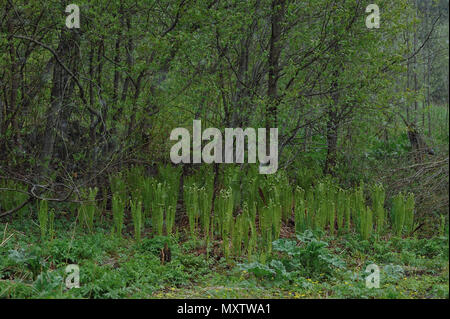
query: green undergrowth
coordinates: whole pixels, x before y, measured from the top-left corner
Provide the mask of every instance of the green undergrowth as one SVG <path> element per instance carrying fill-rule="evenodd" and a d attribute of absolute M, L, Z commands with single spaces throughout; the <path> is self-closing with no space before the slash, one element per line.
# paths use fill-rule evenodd
<path fill-rule="evenodd" d="M 307 231 L 273 241 L 271 253 L 265 256 L 265 263 L 261 263 L 259 257 L 253 261 L 238 257 L 227 261 L 222 253 L 220 242 L 211 242 L 209 255 L 204 251 L 205 239 L 188 239 L 189 229 L 172 236 L 155 236 L 151 238 L 143 235 L 141 241 L 135 241 L 130 228 L 130 236 L 118 237 L 111 234 L 110 229 L 96 228 L 94 232 L 74 226 L 66 227 L 69 221 L 56 219 L 54 225 L 56 236 L 51 240 L 41 240 L 41 229 L 33 222 L 2 224 L 2 239 L 0 247 L 0 298 L 449 298 L 448 228 L 444 236 L 432 238 L 401 237 L 379 238 L 374 234 L 367 240 L 361 240 L 357 233 L 340 236 L 327 235 L 324 231 Z M 80 288 L 66 289 L 65 284 L 65 266 L 76 263 L 80 268 Z M 365 288 L 366 266 L 376 264 L 380 270 L 380 288 Z M 169 261 L 161 262 L 161 250 L 166 246 L 172 255 Z"/>

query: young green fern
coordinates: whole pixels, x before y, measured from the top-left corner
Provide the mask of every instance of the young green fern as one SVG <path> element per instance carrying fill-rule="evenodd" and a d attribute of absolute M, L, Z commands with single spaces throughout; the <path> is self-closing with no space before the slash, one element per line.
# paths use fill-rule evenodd
<path fill-rule="evenodd" d="M 250 234 L 248 246 L 247 251 L 248 260 L 251 261 L 249 262 L 253 261 L 253 252 L 255 251 L 257 243 L 257 237 L 256 224 L 255 222 L 251 222 L 249 223 L 250 229 Z"/>
<path fill-rule="evenodd" d="M 352 205 L 352 216 L 355 223 L 355 227 L 359 230 L 360 234 L 363 228 L 364 230 L 365 216 L 367 209 L 365 203 L 364 190 L 364 186 L 362 182 L 359 187 L 357 187 L 353 194 Z"/>
<path fill-rule="evenodd" d="M 301 233 L 305 231 L 307 227 L 307 222 L 305 212 L 305 206 L 304 193 L 305 193 L 303 189 L 299 187 L 297 187 L 295 191 L 295 213 L 294 217 L 295 221 L 295 229 L 297 233 Z"/>
<path fill-rule="evenodd" d="M 335 228 L 336 216 L 336 190 L 335 186 L 330 182 L 332 181 L 327 180 L 325 184 L 325 198 L 327 206 L 327 217 L 326 223 L 329 227 L 330 233 L 334 233 Z"/>
<path fill-rule="evenodd" d="M 270 202 L 269 207 L 269 208 L 272 212 L 273 216 L 272 217 L 273 231 L 272 229 L 273 239 L 274 241 L 280 237 L 282 221 L 282 208 L 281 204 L 273 202 Z"/>
<path fill-rule="evenodd" d="M 384 208 L 385 196 L 385 191 L 382 185 L 381 184 L 377 184 L 373 186 L 372 191 L 372 208 L 375 214 L 375 218 L 377 230 L 377 233 L 380 234 L 383 232 L 385 224 L 385 212 Z"/>
<path fill-rule="evenodd" d="M 165 221 L 166 229 L 166 233 L 168 236 L 172 234 L 173 232 L 174 227 L 175 223 L 175 219 L 176 207 L 171 205 L 166 207 L 166 216 Z"/>
<path fill-rule="evenodd" d="M 336 205 L 334 201 L 329 200 L 328 202 L 329 216 L 329 228 L 331 233 L 333 233 L 335 232 L 336 214 Z"/>
<path fill-rule="evenodd" d="M 123 201 L 122 200 L 122 196 L 119 194 L 113 194 L 112 201 L 113 222 L 114 228 L 114 232 L 119 238 L 122 236 L 122 232 L 124 219 L 124 214 L 125 206 Z"/>
<path fill-rule="evenodd" d="M 159 174 L 166 190 L 165 214 L 165 218 L 166 234 L 168 235 L 172 234 L 175 223 L 175 214 L 177 205 L 179 188 L 180 179 L 181 173 L 181 168 L 177 166 L 165 165 L 167 166 L 159 166 Z"/>
<path fill-rule="evenodd" d="M 213 191 L 212 184 L 209 183 L 205 186 L 204 186 L 198 190 L 198 205 L 200 212 L 200 222 L 204 238 L 208 247 L 210 236 L 211 213 L 212 205 L 212 201 Z"/>
<path fill-rule="evenodd" d="M 282 174 L 279 179 L 279 189 L 280 202 L 282 210 L 282 216 L 284 221 L 287 222 L 288 218 L 291 217 L 293 204 L 293 192 L 291 186 L 290 186 L 288 177 L 284 174 Z"/>
<path fill-rule="evenodd" d="M 269 205 L 262 208 L 260 216 L 259 215 L 260 221 L 260 227 L 262 242 L 264 249 L 267 254 L 270 254 L 272 249 L 273 233 L 273 219 L 274 215 L 272 209 L 274 204 L 270 203 L 269 204 Z"/>
<path fill-rule="evenodd" d="M 165 187 L 162 183 L 158 183 L 154 192 L 154 198 L 152 204 L 152 224 L 154 232 L 159 236 L 163 236 L 164 222 L 164 216 L 165 192 Z"/>
<path fill-rule="evenodd" d="M 404 194 L 400 193 L 393 197 L 393 203 L 391 211 L 392 228 L 395 235 L 399 236 L 402 234 L 405 220 L 405 215 Z"/>
<path fill-rule="evenodd" d="M 339 189 L 337 193 L 336 214 L 336 222 L 339 233 L 341 233 L 342 229 L 343 228 L 346 205 L 346 194 L 345 190 L 341 189 Z"/>
<path fill-rule="evenodd" d="M 217 227 L 220 233 L 222 240 L 223 249 L 225 257 L 228 260 L 230 256 L 230 245 L 232 237 L 233 224 L 233 209 L 234 205 L 232 189 L 230 186 L 228 189 L 222 189 L 217 199 Z"/>
<path fill-rule="evenodd" d="M 305 222 L 306 229 L 312 229 L 314 228 L 316 211 L 315 203 L 314 192 L 312 188 L 311 188 L 307 191 L 306 200 L 306 206 L 305 204 L 306 212 L 306 224 Z"/>
<path fill-rule="evenodd" d="M 364 241 L 369 239 L 372 232 L 373 226 L 373 213 L 371 209 L 367 206 L 365 211 L 362 212 L 360 217 L 359 230 L 361 237 Z"/>
<path fill-rule="evenodd" d="M 242 219 L 240 233 L 241 231 L 242 245 L 242 253 L 244 253 L 248 248 L 250 236 L 249 238 L 249 231 L 251 219 L 250 213 L 248 207 L 248 203 L 244 201 L 242 209 Z"/>
<path fill-rule="evenodd" d="M 130 201 L 131 213 L 133 222 L 135 238 L 138 243 L 141 239 L 142 221 L 142 202 L 137 202 L 132 200 Z"/>
<path fill-rule="evenodd" d="M 188 217 L 190 234 L 192 237 L 196 237 L 197 222 L 200 214 L 199 209 L 199 190 L 196 184 L 192 183 L 191 185 L 187 184 L 184 188 L 184 196 L 186 209 L 186 213 Z"/>
<path fill-rule="evenodd" d="M 83 202 L 79 208 L 79 216 L 81 224 L 86 227 L 91 232 L 93 232 L 94 224 L 94 218 L 98 209 L 95 200 L 98 189 L 97 188 L 91 189 L 93 188 L 89 188 L 88 195 L 88 201 L 84 203 Z"/>
<path fill-rule="evenodd" d="M 234 221 L 232 233 L 232 242 L 233 252 L 236 257 L 241 256 L 242 248 L 242 231 L 243 225 L 242 227 L 243 221 L 243 216 L 242 214 L 238 216 L 237 216 Z"/>
<path fill-rule="evenodd" d="M 350 232 L 351 228 L 351 196 L 347 196 L 345 199 L 345 228 L 346 232 Z"/>
<path fill-rule="evenodd" d="M 146 217 L 152 216 L 151 215 L 152 208 L 152 204 L 155 200 L 155 192 L 157 181 L 153 178 L 146 178 L 142 180 L 141 192 L 142 196 L 143 210 L 143 216 Z"/>

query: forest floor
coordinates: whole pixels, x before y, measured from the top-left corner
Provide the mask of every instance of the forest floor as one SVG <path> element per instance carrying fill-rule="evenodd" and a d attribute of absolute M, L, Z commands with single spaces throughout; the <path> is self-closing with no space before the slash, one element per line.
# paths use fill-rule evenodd
<path fill-rule="evenodd" d="M 407 238 L 373 239 L 362 242 L 357 235 L 348 234 L 337 237 L 321 235 L 320 241 L 326 247 L 317 254 L 309 257 L 321 262 L 318 269 L 312 268 L 308 271 L 289 272 L 288 268 L 276 273 L 258 262 L 249 263 L 243 258 L 231 258 L 228 262 L 221 256 L 220 243 L 216 243 L 207 259 L 205 254 L 204 242 L 200 240 L 184 240 L 185 235 L 181 233 L 171 238 L 164 237 L 144 238 L 138 243 L 131 238 L 118 239 L 112 236 L 110 230 L 99 227 L 92 234 L 81 229 L 72 222 L 57 220 L 55 224 L 55 237 L 51 240 L 41 241 L 39 225 L 31 221 L 7 223 L 0 224 L 0 298 L 449 298 L 449 256 L 448 235 L 429 239 Z M 77 264 L 80 270 L 80 288 L 67 289 L 65 282 L 67 276 L 65 272 L 67 264 Z M 380 268 L 380 288 L 366 288 L 366 266 L 373 263 Z M 274 251 L 267 259 L 275 266 L 279 260 L 286 262 L 286 256 Z M 167 241 L 171 254 L 170 261 L 161 262 L 161 250 Z"/>

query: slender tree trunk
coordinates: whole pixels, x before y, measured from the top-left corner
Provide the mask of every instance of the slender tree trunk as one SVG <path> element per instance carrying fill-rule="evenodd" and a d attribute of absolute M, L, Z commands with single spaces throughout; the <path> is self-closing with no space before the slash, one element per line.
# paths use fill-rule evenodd
<path fill-rule="evenodd" d="M 280 71 L 279 60 L 281 52 L 281 44 L 280 42 L 282 29 L 281 25 L 284 14 L 285 6 L 285 0 L 273 0 L 272 3 L 271 28 L 271 35 L 269 44 L 268 71 L 268 86 L 267 90 L 268 98 L 268 104 L 266 108 L 266 123 L 267 133 L 269 128 L 277 126 L 277 118 L 278 96 L 277 90 Z"/>
<path fill-rule="evenodd" d="M 410 84 L 411 64 L 409 58 L 407 61 L 407 77 L 406 90 L 409 95 L 411 88 Z M 410 121 L 410 106 L 407 100 L 406 103 L 406 119 L 409 124 Z M 408 55 L 410 52 L 410 45 L 409 36 L 410 38 L 409 32 L 406 32 L 406 43 Z"/>
<path fill-rule="evenodd" d="M 68 73 L 56 59 L 53 59 L 53 73 L 52 86 L 50 94 L 50 106 L 45 114 L 47 119 L 40 158 L 40 173 L 48 173 L 50 160 L 52 159 L 56 135 L 57 130 L 61 130 L 61 134 L 65 135 L 67 128 L 67 122 L 70 111 L 63 110 L 67 105 L 73 90 L 73 83 L 68 83 L 73 81 Z M 70 53 L 78 49 L 77 39 L 74 31 L 70 31 L 63 29 L 61 33 L 61 38 L 56 52 L 61 62 L 69 68 L 71 55 L 75 59 L 79 56 L 75 54 Z M 65 123 L 65 127 L 61 127 L 61 123 Z"/>
<path fill-rule="evenodd" d="M 414 114 L 413 118 L 414 124 L 417 124 L 418 107 L 417 94 L 418 89 L 417 68 L 417 54 L 415 54 L 413 58 L 413 71 L 414 91 Z M 417 33 L 416 24 L 414 21 L 414 25 L 413 46 L 413 52 L 416 52 L 417 46 Z M 416 17 L 417 15 L 417 1 L 415 1 L 416 13 Z"/>
<path fill-rule="evenodd" d="M 120 78 L 119 65 L 121 61 L 121 55 L 120 53 L 122 37 L 122 29 L 119 29 L 115 43 L 114 54 L 114 72 L 113 87 L 113 91 L 112 102 L 114 106 L 118 108 L 116 112 L 113 116 L 113 123 L 117 122 L 117 121 L 122 113 L 122 106 L 117 106 L 118 98 L 119 84 Z M 120 23 L 122 27 L 124 26 L 123 19 L 123 8 L 122 3 L 119 10 L 120 19 Z"/>
<path fill-rule="evenodd" d="M 339 102 L 339 92 L 334 92 L 332 96 L 333 105 L 330 105 L 327 112 L 328 117 L 327 122 L 326 130 L 327 148 L 327 154 L 325 162 L 324 170 L 324 174 L 330 174 L 334 176 L 334 168 L 336 164 L 337 158 L 338 135 L 339 123 L 338 115 L 337 110 Z M 337 80 L 338 76 L 338 70 L 334 74 L 334 80 L 332 86 L 333 92 L 338 90 L 338 84 Z M 336 47 L 336 51 L 338 50 Z"/>
<path fill-rule="evenodd" d="M 432 132 L 431 121 L 431 105 L 430 88 L 431 60 L 431 55 L 432 53 L 430 40 L 426 42 L 427 54 L 427 59 L 426 80 L 426 84 L 427 88 L 426 93 L 426 105 L 427 109 L 428 125 L 428 136 L 432 137 L 431 136 Z M 428 2 L 426 2 L 426 8 L 425 12 L 426 22 L 426 30 L 430 29 L 429 28 L 429 18 L 430 12 L 428 4 Z"/>
<path fill-rule="evenodd" d="M 11 82 L 10 87 L 8 108 L 10 111 L 9 122 L 12 124 L 13 132 L 16 143 L 20 140 L 19 131 L 17 125 L 17 117 L 13 114 L 17 114 L 17 108 L 19 107 L 17 104 L 17 95 L 19 86 L 18 69 L 18 63 L 16 59 L 16 49 L 14 40 L 11 36 L 8 41 L 10 61 L 10 72 Z M 14 34 L 15 25 L 13 16 L 10 16 L 7 21 L 7 29 L 9 34 Z M 8 13 L 10 6 L 8 3 L 6 13 Z"/>
<path fill-rule="evenodd" d="M 94 44 L 91 43 L 91 45 L 89 55 L 89 75 L 91 80 L 89 83 L 89 104 L 91 108 L 94 108 L 94 103 L 95 99 L 94 92 L 94 85 L 93 81 L 94 77 L 94 68 L 93 64 L 94 58 Z M 95 145 L 96 143 L 96 132 L 95 134 L 96 126 L 93 122 L 95 122 L 97 118 L 93 115 L 92 114 L 90 119 L 91 121 L 89 136 L 91 145 Z"/>
<path fill-rule="evenodd" d="M 339 87 L 338 78 L 339 80 L 339 71 L 337 67 L 333 74 L 333 79 L 331 87 L 333 93 L 331 93 L 332 102 L 333 104 L 328 106 L 327 115 L 328 115 L 326 128 L 327 150 L 327 154 L 325 162 L 324 170 L 324 174 L 330 174 L 334 176 L 334 169 L 336 164 L 337 156 L 338 132 L 339 127 L 338 110 L 340 100 Z M 337 41 L 333 49 L 335 58 L 337 63 L 339 64 L 339 44 Z"/>
<path fill-rule="evenodd" d="M 450 101 L 449 83 L 449 79 L 448 72 L 446 76 L 445 75 L 446 91 L 447 92 L 446 99 L 447 104 L 446 111 L 446 119 L 445 123 L 446 129 L 447 131 L 449 127 L 449 119 Z"/>

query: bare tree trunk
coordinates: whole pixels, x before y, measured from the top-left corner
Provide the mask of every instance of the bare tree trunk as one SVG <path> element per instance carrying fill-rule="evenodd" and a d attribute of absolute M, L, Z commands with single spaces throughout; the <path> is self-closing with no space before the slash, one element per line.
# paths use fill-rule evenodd
<path fill-rule="evenodd" d="M 415 94 L 414 101 L 414 109 L 413 124 L 417 124 L 418 105 L 417 96 L 418 87 L 417 72 L 417 54 L 414 54 L 413 61 L 413 71 L 414 91 L 414 96 Z M 416 24 L 414 21 L 414 25 L 413 46 L 413 52 L 416 52 L 417 44 L 417 33 Z M 416 15 L 417 17 L 417 1 L 415 1 Z"/>
<path fill-rule="evenodd" d="M 337 157 L 337 153 L 338 133 L 339 126 L 338 111 L 337 113 L 340 98 L 339 89 L 339 82 L 338 84 L 339 72 L 337 68 L 333 73 L 332 90 L 331 99 L 332 97 L 333 104 L 328 106 L 327 115 L 328 115 L 326 128 L 327 150 L 327 154 L 325 162 L 324 170 L 324 174 L 329 174 L 334 175 L 334 168 L 336 164 Z M 338 61 L 339 45 L 337 41 L 334 47 L 334 55 Z"/>
<path fill-rule="evenodd" d="M 279 75 L 280 71 L 279 60 L 281 52 L 281 46 L 280 42 L 281 36 L 281 23 L 284 15 L 285 5 L 285 0 L 272 0 L 271 30 L 271 34 L 269 46 L 268 68 L 268 87 L 267 92 L 269 101 L 266 107 L 266 128 L 269 129 L 277 126 L 277 117 L 278 95 L 277 91 Z"/>
<path fill-rule="evenodd" d="M 117 105 L 118 99 L 119 84 L 120 78 L 119 65 L 121 61 L 120 49 L 121 47 L 122 33 L 121 29 L 119 29 L 115 43 L 114 67 L 113 89 L 112 104 L 119 109 L 116 112 L 113 117 L 113 123 L 115 123 L 118 119 L 122 113 L 122 106 L 118 107 Z M 120 21 L 122 28 L 124 24 L 123 19 L 123 8 L 122 3 L 119 10 L 119 15 L 121 15 Z"/>
<path fill-rule="evenodd" d="M 17 108 L 19 107 L 17 104 L 17 95 L 19 86 L 18 69 L 18 63 L 16 60 L 16 48 L 14 42 L 14 40 L 11 36 L 8 41 L 10 61 L 10 70 L 11 82 L 10 87 L 8 108 L 10 112 L 9 121 L 12 124 L 14 135 L 13 135 L 17 143 L 20 138 L 19 135 L 19 131 L 17 127 L 17 117 L 13 114 L 17 114 Z M 7 21 L 7 30 L 10 35 L 14 34 L 14 30 L 15 28 L 13 15 Z M 10 4 L 7 5 L 6 13 L 7 15 L 10 8 Z M 6 130 L 8 123 L 5 128 Z"/>
<path fill-rule="evenodd" d="M 431 105 L 430 88 L 431 60 L 431 53 L 432 55 L 431 45 L 430 41 L 427 41 L 426 45 L 427 51 L 427 61 L 426 80 L 426 84 L 427 88 L 426 93 L 426 105 L 427 109 L 428 125 L 428 135 L 430 138 L 432 133 L 431 120 Z M 428 2 L 425 3 L 426 8 L 425 12 L 426 26 L 426 30 L 428 30 L 429 26 L 429 18 L 430 12 L 428 4 Z"/>
<path fill-rule="evenodd" d="M 327 114 L 328 116 L 326 129 L 327 149 L 327 154 L 325 162 L 324 170 L 324 174 L 329 174 L 334 175 L 334 168 L 336 164 L 337 158 L 338 131 L 339 127 L 339 122 L 337 110 L 339 101 L 338 84 L 337 79 L 338 75 L 338 71 L 334 71 L 334 80 L 332 84 L 333 91 L 336 91 L 332 95 L 333 105 L 328 106 Z M 338 49 L 336 44 L 336 53 Z"/>
<path fill-rule="evenodd" d="M 57 129 L 64 134 L 67 129 L 67 118 L 70 112 L 65 112 L 64 108 L 66 107 L 73 89 L 73 84 L 70 75 L 56 59 L 53 59 L 53 75 L 51 93 L 51 99 L 50 106 L 46 113 L 47 122 L 44 134 L 43 144 L 40 156 L 40 173 L 48 172 L 50 160 L 52 159 Z M 60 62 L 68 66 L 70 62 L 71 52 L 78 49 L 77 40 L 75 32 L 62 29 L 60 41 L 56 52 L 59 58 Z M 72 55 L 75 59 L 79 56 L 76 53 Z M 64 126 L 60 125 L 64 122 Z"/>
<path fill-rule="evenodd" d="M 94 102 L 95 100 L 93 84 L 94 72 L 93 59 L 94 61 L 94 44 L 91 43 L 91 46 L 89 54 L 89 75 L 91 80 L 89 83 L 89 104 L 91 108 L 94 108 Z M 95 145 L 96 143 L 96 135 L 95 131 L 97 126 L 93 123 L 95 122 L 97 118 L 93 115 L 91 113 L 91 122 L 89 134 L 90 141 L 91 145 Z"/>
<path fill-rule="evenodd" d="M 446 128 L 447 131 L 449 127 L 449 116 L 450 102 L 449 81 L 448 72 L 446 76 L 445 76 L 446 90 L 447 94 L 446 99 L 447 104 L 446 107 L 446 120 L 445 122 Z"/>
<path fill-rule="evenodd" d="M 411 69 L 410 60 L 408 59 L 406 64 L 407 68 L 407 77 L 406 90 L 408 94 L 410 91 L 410 77 Z M 407 100 L 406 105 L 406 117 L 408 124 L 410 121 L 410 106 Z M 408 55 L 410 52 L 410 45 L 409 36 L 410 38 L 409 32 L 406 32 L 406 43 Z"/>

